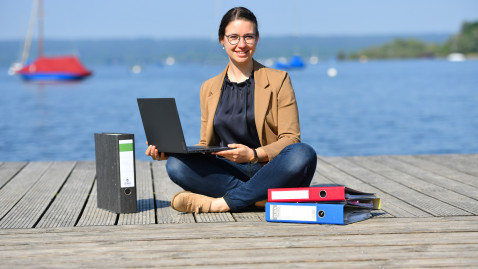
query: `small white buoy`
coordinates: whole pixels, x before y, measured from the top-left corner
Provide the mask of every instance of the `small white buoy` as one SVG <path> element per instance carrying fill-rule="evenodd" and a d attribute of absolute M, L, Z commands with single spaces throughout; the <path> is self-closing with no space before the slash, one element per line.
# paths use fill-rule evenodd
<path fill-rule="evenodd" d="M 333 68 L 329 68 L 327 71 L 327 75 L 330 77 L 334 77 L 336 76 L 338 72 L 337 69 L 332 67 Z"/>
<path fill-rule="evenodd" d="M 278 60 L 279 63 L 285 63 L 283 64 L 287 63 L 287 59 L 284 57 L 279 57 Z"/>
<path fill-rule="evenodd" d="M 131 70 L 133 72 L 131 73 L 137 74 L 141 73 L 142 69 L 140 65 L 134 65 Z"/>
<path fill-rule="evenodd" d="M 314 65 L 318 63 L 319 62 L 319 58 L 316 56 L 311 56 L 309 59 L 309 63 Z"/>
<path fill-rule="evenodd" d="M 175 63 L 175 58 L 173 57 L 168 57 L 166 60 L 166 64 L 169 65 L 174 65 Z"/>

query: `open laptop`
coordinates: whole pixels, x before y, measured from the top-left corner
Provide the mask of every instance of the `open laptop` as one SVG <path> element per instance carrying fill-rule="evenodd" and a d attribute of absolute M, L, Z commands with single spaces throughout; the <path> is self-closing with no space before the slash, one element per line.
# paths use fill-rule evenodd
<path fill-rule="evenodd" d="M 227 147 L 213 146 L 186 146 L 183 132 L 176 104 L 174 98 L 138 98 L 137 100 L 147 140 L 149 145 L 155 145 L 158 151 L 168 153 L 192 153 L 215 152 L 231 149 Z"/>

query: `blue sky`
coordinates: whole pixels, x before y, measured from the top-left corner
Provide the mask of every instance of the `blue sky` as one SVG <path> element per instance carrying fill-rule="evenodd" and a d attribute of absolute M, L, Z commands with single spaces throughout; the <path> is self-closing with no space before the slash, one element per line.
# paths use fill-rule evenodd
<path fill-rule="evenodd" d="M 260 32 L 262 36 L 296 35 L 314 35 L 319 36 L 342 35 L 409 34 L 432 33 L 455 33 L 463 21 L 478 21 L 478 0 L 370 0 L 366 1 L 350 0 L 254 0 L 232 1 L 208 0 L 171 0 L 167 1 L 155 0 L 44 0 L 45 20 L 45 39 L 151 38 L 216 38 L 218 25 L 223 14 L 229 9 L 235 6 L 245 6 L 255 13 L 259 21 Z M 1 0 L 0 5 L 0 40 L 23 39 L 26 35 L 32 0 Z"/>

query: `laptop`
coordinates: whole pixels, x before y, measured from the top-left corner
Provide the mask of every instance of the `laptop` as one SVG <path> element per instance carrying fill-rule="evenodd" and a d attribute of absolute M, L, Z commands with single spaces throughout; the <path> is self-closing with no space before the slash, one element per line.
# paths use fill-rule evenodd
<path fill-rule="evenodd" d="M 137 100 L 147 140 L 149 145 L 155 145 L 159 152 L 172 153 L 180 153 L 184 154 L 191 153 L 208 153 L 231 149 L 232 148 L 217 146 L 186 146 L 186 145 L 175 100 L 174 98 L 138 98 Z"/>

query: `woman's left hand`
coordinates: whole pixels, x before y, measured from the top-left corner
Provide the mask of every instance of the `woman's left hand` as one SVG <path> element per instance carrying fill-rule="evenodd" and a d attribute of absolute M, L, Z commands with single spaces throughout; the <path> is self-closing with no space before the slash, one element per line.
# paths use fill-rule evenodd
<path fill-rule="evenodd" d="M 238 163 L 244 163 L 248 162 L 254 157 L 254 153 L 252 149 L 245 145 L 239 144 L 229 144 L 228 147 L 234 149 L 222 151 L 214 153 L 213 154 L 221 156 L 231 161 Z"/>

